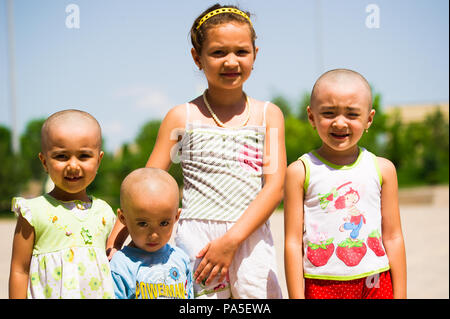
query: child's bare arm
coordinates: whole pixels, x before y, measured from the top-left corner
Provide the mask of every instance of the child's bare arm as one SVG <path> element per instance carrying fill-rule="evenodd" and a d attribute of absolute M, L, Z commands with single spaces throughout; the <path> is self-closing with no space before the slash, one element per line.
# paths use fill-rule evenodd
<path fill-rule="evenodd" d="M 15 230 L 13 242 L 9 283 L 9 299 L 23 299 L 27 298 L 27 292 L 29 277 L 29 270 L 33 249 L 35 236 L 33 227 L 29 224 L 21 214 L 19 214 Z"/>
<path fill-rule="evenodd" d="M 398 200 L 398 189 L 397 176 L 395 166 L 388 160 L 378 156 L 378 161 L 382 176 L 381 204 L 382 224 L 382 232 L 383 244 L 386 250 L 390 265 L 393 285 L 394 298 L 406 298 L 407 292 L 406 258 L 403 234 L 402 234 L 400 214 Z"/>
<path fill-rule="evenodd" d="M 121 249 L 129 234 L 128 230 L 124 224 L 117 218 L 112 230 L 107 240 L 106 247 L 106 253 L 109 261 L 112 257 L 115 253 L 116 252 Z"/>
<path fill-rule="evenodd" d="M 305 177 L 305 169 L 302 161 L 298 160 L 290 165 L 287 170 L 286 177 L 284 195 L 284 217 L 285 239 L 285 250 L 284 254 L 285 268 L 285 273 L 288 292 L 291 299 L 302 299 L 306 296 L 304 294 L 303 273 L 303 248 L 302 244 L 303 240 L 303 216 L 304 212 L 303 203 L 304 190 L 303 188 Z"/>
<path fill-rule="evenodd" d="M 186 108 L 184 103 L 175 107 L 169 111 L 163 120 L 159 129 L 157 138 L 153 149 L 146 164 L 146 167 L 151 167 L 158 168 L 168 171 L 172 163 L 172 158 L 176 153 L 176 145 L 181 139 L 184 130 L 186 118 Z"/>
<path fill-rule="evenodd" d="M 246 239 L 257 229 L 265 223 L 282 199 L 283 195 L 284 180 L 286 168 L 286 158 L 284 132 L 284 118 L 279 108 L 272 104 L 269 104 L 266 115 L 266 131 L 264 161 L 263 168 L 265 183 L 262 189 L 237 221 L 225 235 L 211 242 L 200 251 L 197 257 L 203 259 L 195 271 L 194 278 L 199 282 L 207 278 L 206 284 L 211 282 L 214 278 L 220 272 L 219 280 L 223 280 L 228 272 L 229 267 L 236 251 L 242 242 Z"/>

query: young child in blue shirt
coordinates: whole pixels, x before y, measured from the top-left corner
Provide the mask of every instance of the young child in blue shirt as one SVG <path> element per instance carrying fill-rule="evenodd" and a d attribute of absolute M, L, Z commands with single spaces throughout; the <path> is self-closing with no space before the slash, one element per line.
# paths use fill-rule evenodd
<path fill-rule="evenodd" d="M 189 266 L 189 258 L 182 250 L 169 244 L 173 227 L 180 216 L 178 186 L 175 180 L 164 170 L 153 168 L 140 168 L 130 173 L 122 183 L 120 193 L 120 209 L 118 209 L 118 218 L 127 228 L 132 240 L 130 244 L 114 255 L 110 263 L 116 298 L 123 299 L 164 299 L 168 298 L 179 299 L 193 298 L 192 272 Z"/>

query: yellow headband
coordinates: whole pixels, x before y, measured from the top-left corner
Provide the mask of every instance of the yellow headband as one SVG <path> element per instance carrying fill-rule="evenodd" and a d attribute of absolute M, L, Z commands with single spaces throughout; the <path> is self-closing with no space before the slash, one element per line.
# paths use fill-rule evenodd
<path fill-rule="evenodd" d="M 233 8 L 219 8 L 221 9 L 217 9 L 208 13 L 202 17 L 197 26 L 196 29 L 197 31 L 201 26 L 202 24 L 210 18 L 216 15 L 224 13 L 234 13 L 242 16 L 247 19 L 250 23 L 251 26 L 252 24 L 250 18 L 243 12 L 237 9 Z"/>

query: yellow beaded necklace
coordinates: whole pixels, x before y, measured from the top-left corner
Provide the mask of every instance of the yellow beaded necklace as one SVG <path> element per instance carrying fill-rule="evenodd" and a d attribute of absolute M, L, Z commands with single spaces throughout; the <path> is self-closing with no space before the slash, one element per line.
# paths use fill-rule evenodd
<path fill-rule="evenodd" d="M 206 106 L 209 112 L 214 120 L 218 126 L 225 128 L 232 129 L 237 129 L 241 127 L 243 127 L 248 123 L 250 116 L 250 110 L 251 106 L 250 101 L 247 95 L 244 93 L 246 100 L 247 116 L 245 120 L 242 124 L 241 126 L 237 127 L 228 126 L 219 120 L 217 116 L 213 111 L 207 100 L 206 95 L 207 90 L 205 90 L 203 94 L 203 99 Z"/>

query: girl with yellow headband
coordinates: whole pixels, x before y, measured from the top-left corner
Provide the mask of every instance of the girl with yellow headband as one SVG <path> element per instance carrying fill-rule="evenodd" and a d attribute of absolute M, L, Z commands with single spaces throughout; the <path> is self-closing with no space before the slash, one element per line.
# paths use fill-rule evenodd
<path fill-rule="evenodd" d="M 276 105 L 249 97 L 243 90 L 244 83 L 250 77 L 258 50 L 255 44 L 256 35 L 248 12 L 244 12 L 234 6 L 223 6 L 216 4 L 205 11 L 195 20 L 191 29 L 192 57 L 197 67 L 203 71 L 209 86 L 202 95 L 185 104 L 176 106 L 168 112 L 160 127 L 157 140 L 146 166 L 168 170 L 172 161 L 180 160 L 184 178 L 182 210 L 175 239 L 176 245 L 188 252 L 194 272 L 194 293 L 197 298 L 282 298 L 277 278 L 276 256 L 268 220 L 282 198 L 286 163 L 283 114 Z M 117 223 L 108 243 L 112 253 L 122 246 L 124 230 Z"/>

